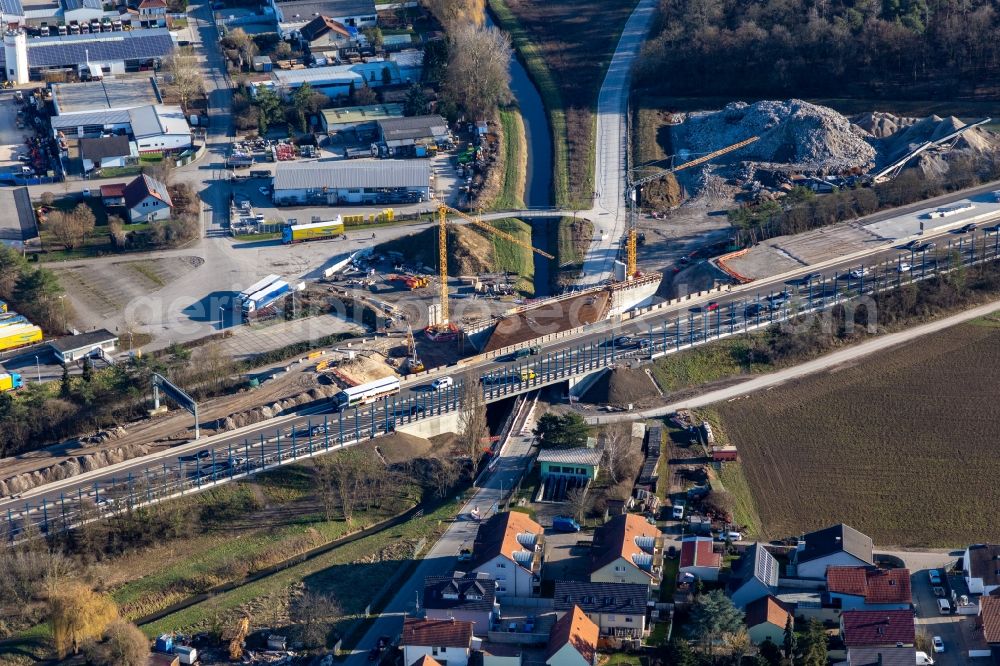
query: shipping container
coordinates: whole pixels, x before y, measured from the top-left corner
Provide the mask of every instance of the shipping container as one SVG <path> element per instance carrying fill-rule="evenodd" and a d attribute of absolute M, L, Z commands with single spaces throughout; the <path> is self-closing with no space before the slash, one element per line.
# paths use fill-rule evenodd
<path fill-rule="evenodd" d="M 285 226 L 282 233 L 282 241 L 286 244 L 337 237 L 344 233 L 345 227 L 342 218 L 338 215 L 337 220 Z"/>
<path fill-rule="evenodd" d="M 41 329 L 37 326 L 26 324 L 21 324 L 9 327 L 0 330 L 0 351 L 12 349 L 28 345 L 42 341 L 43 336 Z"/>
<path fill-rule="evenodd" d="M 2 373 L 0 376 L 0 391 L 4 392 L 17 389 L 22 387 L 23 383 L 21 375 L 17 373 Z"/>

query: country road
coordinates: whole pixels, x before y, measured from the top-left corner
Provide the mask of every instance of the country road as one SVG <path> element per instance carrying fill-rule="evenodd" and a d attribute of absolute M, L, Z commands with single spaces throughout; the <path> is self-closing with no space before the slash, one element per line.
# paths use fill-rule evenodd
<path fill-rule="evenodd" d="M 881 336 L 873 340 L 850 347 L 786 369 L 760 376 L 732 386 L 711 391 L 663 406 L 640 411 L 587 417 L 587 423 L 600 424 L 661 416 L 673 413 L 680 409 L 700 407 L 740 397 L 790 381 L 828 370 L 910 341 L 992 313 L 1000 310 L 1000 301 L 993 301 L 986 304 L 964 312 L 899 332 Z"/>

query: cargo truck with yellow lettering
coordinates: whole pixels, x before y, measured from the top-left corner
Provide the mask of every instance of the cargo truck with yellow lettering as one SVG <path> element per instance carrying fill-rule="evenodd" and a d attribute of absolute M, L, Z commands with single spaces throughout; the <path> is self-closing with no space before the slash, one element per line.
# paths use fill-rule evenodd
<path fill-rule="evenodd" d="M 294 224 L 286 225 L 282 231 L 282 243 L 289 244 L 314 240 L 318 240 L 335 238 L 344 234 L 345 226 L 342 219 L 339 215 L 336 220 L 316 222 L 305 224 Z"/>
<path fill-rule="evenodd" d="M 3 351 L 33 344 L 37 342 L 41 342 L 43 338 L 42 331 L 38 326 L 27 324 L 20 324 L 12 326 L 4 327 L 0 328 L 0 351 Z"/>

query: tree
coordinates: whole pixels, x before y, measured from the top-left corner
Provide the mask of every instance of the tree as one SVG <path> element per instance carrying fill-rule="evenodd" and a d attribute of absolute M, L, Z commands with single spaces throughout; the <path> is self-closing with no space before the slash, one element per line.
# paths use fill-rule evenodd
<path fill-rule="evenodd" d="M 308 131 L 308 127 L 307 116 L 314 114 L 320 110 L 330 100 L 327 96 L 317 92 L 313 89 L 309 83 L 305 83 L 293 93 L 292 97 L 293 107 L 295 111 L 300 131 L 304 132 Z"/>
<path fill-rule="evenodd" d="M 413 83 L 408 90 L 406 98 L 404 102 L 404 116 L 416 116 L 426 114 L 428 109 L 428 100 L 421 85 L 417 83 Z"/>
<path fill-rule="evenodd" d="M 60 383 L 60 397 L 66 399 L 70 398 L 72 393 L 71 386 L 71 382 L 68 367 L 64 362 L 62 365 L 62 375 Z"/>
<path fill-rule="evenodd" d="M 790 614 L 786 620 L 786 624 L 784 629 L 783 646 L 784 655 L 786 659 L 791 659 L 795 655 L 797 646 L 797 637 L 794 630 L 794 622 L 792 617 Z"/>
<path fill-rule="evenodd" d="M 85 357 L 83 360 L 82 375 L 81 375 L 84 382 L 89 384 L 91 382 L 93 375 L 93 365 L 89 357 Z"/>
<path fill-rule="evenodd" d="M 262 136 L 267 133 L 268 129 L 273 121 L 280 119 L 281 115 L 281 101 L 276 92 L 269 87 L 260 86 L 257 90 L 255 103 L 258 110 L 258 131 Z"/>
<path fill-rule="evenodd" d="M 633 445 L 631 433 L 631 424 L 623 422 L 610 425 L 604 429 L 602 451 L 605 468 L 608 472 L 612 484 L 616 484 L 624 478 L 626 474 L 633 473 L 637 465 L 640 452 L 637 446 Z"/>
<path fill-rule="evenodd" d="M 48 620 L 59 659 L 65 658 L 71 651 L 76 654 L 85 641 L 95 639 L 103 634 L 108 627 L 117 617 L 117 609 L 113 601 L 106 595 L 96 593 L 83 583 L 72 581 L 58 581 L 52 585 L 48 599 Z"/>
<path fill-rule="evenodd" d="M 712 490 L 703 500 L 703 506 L 707 509 L 715 512 L 721 516 L 727 522 L 731 521 L 736 504 L 734 496 L 729 492 L 725 490 Z"/>
<path fill-rule="evenodd" d="M 93 642 L 89 643 L 85 651 L 90 662 L 96 666 L 145 666 L 150 653 L 149 641 L 138 627 L 124 620 L 119 619 L 112 622 L 108 627 L 104 635 L 104 641 L 100 643 Z"/>
<path fill-rule="evenodd" d="M 695 600 L 691 610 L 690 623 L 692 633 L 701 643 L 704 649 L 710 654 L 714 654 L 715 646 L 720 643 L 724 635 L 734 633 L 741 629 L 744 615 L 722 591 L 717 589 L 705 594 L 699 595 Z"/>
<path fill-rule="evenodd" d="M 451 31 L 462 25 L 482 26 L 485 20 L 485 0 L 423 0 L 426 7 L 444 27 L 447 31 Z"/>
<path fill-rule="evenodd" d="M 94 228 L 96 220 L 92 210 L 85 203 L 80 203 L 73 211 L 66 213 L 59 211 L 51 212 L 46 222 L 46 225 L 55 238 L 68 250 L 72 250 L 81 245 L 87 236 Z"/>
<path fill-rule="evenodd" d="M 169 75 L 168 90 L 172 92 L 179 98 L 181 108 L 187 111 L 191 100 L 203 94 L 205 90 L 204 76 L 195 57 L 178 53 L 170 57 L 165 64 L 166 71 Z"/>
<path fill-rule="evenodd" d="M 489 435 L 486 409 L 480 384 L 470 378 L 463 383 L 463 393 L 462 402 L 463 410 L 459 416 L 459 439 L 462 450 L 468 454 L 472 461 L 471 472 L 474 475 L 481 456 L 483 439 Z"/>
<path fill-rule="evenodd" d="M 9 299 L 13 295 L 16 283 L 27 266 L 27 263 L 21 253 L 6 245 L 0 244 L 0 296 Z"/>
<path fill-rule="evenodd" d="M 782 660 L 782 653 L 780 648 L 768 637 L 765 641 L 758 646 L 758 651 L 759 655 L 767 666 L 781 666 Z"/>
<path fill-rule="evenodd" d="M 674 638 L 670 643 L 667 650 L 668 656 L 667 663 L 671 666 L 695 666 L 698 662 L 697 657 L 692 650 L 690 644 L 687 640 L 680 638 Z"/>
<path fill-rule="evenodd" d="M 126 236 L 124 230 L 124 221 L 120 216 L 114 215 L 108 216 L 109 233 L 115 246 L 120 249 L 124 249 L 126 242 Z"/>
<path fill-rule="evenodd" d="M 822 623 L 816 619 L 812 619 L 809 623 L 807 631 L 803 638 L 801 654 L 801 660 L 802 666 L 825 666 L 828 662 L 828 638 Z"/>
<path fill-rule="evenodd" d="M 512 54 L 510 39 L 507 34 L 494 28 L 478 27 L 472 24 L 464 24 L 450 33 L 449 60 L 444 83 L 444 95 L 448 100 L 466 110 L 469 115 L 475 118 L 485 117 L 500 105 L 511 101 L 509 64 Z"/>
<path fill-rule="evenodd" d="M 361 87 L 353 86 L 349 95 L 351 104 L 355 106 L 362 106 L 371 105 L 377 102 L 377 95 L 369 86 L 366 80 Z"/>
<path fill-rule="evenodd" d="M 735 664 L 741 664 L 743 656 L 750 652 L 752 645 L 745 626 L 740 626 L 736 631 L 728 632 L 723 635 L 723 643 L 726 649 L 732 657 Z"/>
<path fill-rule="evenodd" d="M 579 521 L 582 521 L 590 509 L 592 504 L 591 499 L 585 488 L 579 487 L 569 491 L 566 496 L 566 503 L 574 518 Z"/>
<path fill-rule="evenodd" d="M 383 31 L 377 26 L 369 28 L 362 29 L 362 33 L 371 45 L 377 48 L 382 47 L 384 43 Z"/>
<path fill-rule="evenodd" d="M 332 623 L 338 617 L 342 615 L 342 610 L 332 597 L 314 591 L 306 591 L 292 602 L 291 617 L 299 626 L 300 635 L 304 645 L 308 648 L 325 647 Z"/>
<path fill-rule="evenodd" d="M 222 40 L 223 46 L 237 52 L 239 61 L 238 64 L 241 69 L 246 66 L 249 66 L 257 52 L 257 48 L 251 36 L 246 33 L 242 28 L 235 28 L 226 35 Z"/>
<path fill-rule="evenodd" d="M 534 433 L 539 439 L 541 448 L 571 448 L 585 445 L 589 434 L 589 427 L 581 416 L 574 412 L 569 412 L 561 417 L 548 412 L 538 419 Z"/>

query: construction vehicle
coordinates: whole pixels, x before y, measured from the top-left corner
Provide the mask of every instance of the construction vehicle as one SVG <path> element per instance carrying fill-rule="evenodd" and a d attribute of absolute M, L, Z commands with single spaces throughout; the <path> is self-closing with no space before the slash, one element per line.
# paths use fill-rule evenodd
<path fill-rule="evenodd" d="M 417 355 L 415 341 L 411 327 L 408 323 L 407 328 L 407 358 L 405 364 L 406 374 L 413 374 L 421 372 L 426 368 Z"/>
<path fill-rule="evenodd" d="M 626 261 L 625 280 L 630 280 L 638 276 L 636 251 L 639 240 L 636 226 L 637 218 L 637 194 L 642 186 L 673 173 L 700 165 L 721 156 L 740 149 L 757 141 L 759 137 L 753 136 L 742 141 L 706 154 L 677 166 L 662 170 L 635 180 L 631 180 L 632 176 L 638 169 L 631 169 L 628 173 L 627 195 L 628 217 L 628 226 L 625 245 L 626 255 Z"/>
<path fill-rule="evenodd" d="M 531 245 L 506 232 L 500 230 L 480 220 L 440 202 L 438 202 L 438 218 L 439 224 L 438 233 L 440 296 L 440 315 L 436 324 L 430 326 L 425 330 L 429 338 L 436 341 L 444 341 L 454 339 L 458 332 L 457 326 L 449 320 L 449 305 L 447 263 L 448 256 L 447 249 L 447 226 L 449 213 L 461 218 L 473 226 L 489 233 L 497 236 L 551 260 L 554 256 Z"/>
<path fill-rule="evenodd" d="M 404 283 L 410 290 L 413 290 L 429 286 L 429 278 L 425 276 L 418 276 L 403 274 L 392 274 L 388 277 L 390 281 L 396 281 Z"/>
<path fill-rule="evenodd" d="M 244 642 L 249 632 L 250 622 L 248 615 L 244 615 L 224 633 L 224 640 L 228 638 L 229 642 L 229 656 L 231 661 L 238 661 L 243 657 Z"/>

